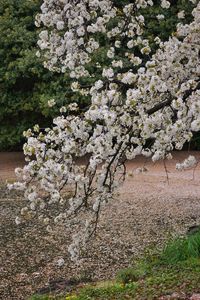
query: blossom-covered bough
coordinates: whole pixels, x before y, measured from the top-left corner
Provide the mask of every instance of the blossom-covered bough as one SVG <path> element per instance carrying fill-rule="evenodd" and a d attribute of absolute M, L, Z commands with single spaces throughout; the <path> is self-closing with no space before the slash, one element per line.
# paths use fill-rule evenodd
<path fill-rule="evenodd" d="M 180 21 L 177 26 L 177 30 L 166 42 L 157 37 L 152 41 L 144 33 L 148 26 L 142 13 L 149 6 L 158 5 L 158 1 L 144 0 L 126 1 L 124 6 L 121 1 L 97 0 L 45 0 L 36 19 L 36 25 L 47 27 L 40 34 L 38 44 L 41 50 L 38 54 L 43 56 L 45 66 L 50 70 L 58 72 L 70 71 L 70 76 L 73 80 L 72 89 L 75 93 L 79 93 L 90 99 L 90 105 L 83 111 L 79 110 L 78 102 L 60 108 L 61 115 L 54 119 L 52 127 L 41 131 L 38 126 L 26 132 L 27 142 L 24 146 L 24 151 L 28 164 L 22 169 L 15 170 L 21 180 L 10 187 L 26 191 L 27 207 L 23 208 L 20 216 L 15 219 L 17 223 L 37 216 L 47 227 L 50 232 L 54 223 L 64 223 L 71 228 L 73 240 L 69 248 L 72 258 L 77 258 L 81 246 L 85 244 L 96 230 L 100 213 L 106 203 L 112 198 L 116 187 L 125 180 L 126 172 L 125 162 L 139 155 L 151 156 L 153 161 L 166 158 L 170 159 L 172 149 L 182 149 L 185 142 L 191 140 L 194 131 L 200 131 L 200 1 L 190 0 L 193 11 L 191 24 L 184 24 L 184 11 L 177 14 Z M 197 162 L 191 157 L 183 164 L 178 165 L 179 169 L 193 165 Z M 161 0 L 159 4 L 163 10 L 170 8 L 170 1 Z M 86 164 L 81 164 L 79 158 L 86 158 Z M 70 197 L 66 197 L 66 191 L 70 187 Z M 102 59 L 102 48 L 105 55 Z M 85 84 L 87 78 L 90 84 Z"/>

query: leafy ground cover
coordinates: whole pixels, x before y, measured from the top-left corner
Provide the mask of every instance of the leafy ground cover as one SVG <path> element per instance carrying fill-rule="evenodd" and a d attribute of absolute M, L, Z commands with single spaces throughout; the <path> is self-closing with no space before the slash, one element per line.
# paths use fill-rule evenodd
<path fill-rule="evenodd" d="M 156 253 L 153 251 L 144 258 L 134 263 L 132 267 L 127 269 L 121 270 L 114 281 L 99 283 L 93 285 L 89 285 L 83 288 L 78 289 L 74 293 L 63 296 L 57 296 L 49 295 L 43 296 L 35 295 L 29 300 L 48 300 L 52 299 L 69 300 L 107 300 L 142 299 L 196 299 L 200 299 L 198 293 L 200 293 L 200 231 L 183 238 L 179 238 L 169 242 L 161 253 Z"/>

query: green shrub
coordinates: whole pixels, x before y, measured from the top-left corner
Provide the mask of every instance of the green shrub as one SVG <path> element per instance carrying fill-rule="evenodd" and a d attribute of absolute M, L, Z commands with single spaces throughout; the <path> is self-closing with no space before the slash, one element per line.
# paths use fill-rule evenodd
<path fill-rule="evenodd" d="M 135 268 L 130 268 L 124 269 L 119 271 L 117 275 L 117 281 L 122 283 L 125 284 L 132 282 L 134 282 L 142 278 L 146 275 L 146 271 L 144 267 L 140 268 L 139 266 Z"/>

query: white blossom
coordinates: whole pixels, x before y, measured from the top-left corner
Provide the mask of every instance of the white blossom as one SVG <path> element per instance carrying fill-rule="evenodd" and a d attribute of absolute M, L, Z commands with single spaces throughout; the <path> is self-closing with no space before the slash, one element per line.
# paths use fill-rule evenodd
<path fill-rule="evenodd" d="M 185 11 L 183 10 L 179 12 L 178 13 L 177 15 L 179 19 L 184 19 L 185 17 Z"/>
<path fill-rule="evenodd" d="M 181 163 L 177 163 L 176 166 L 176 167 L 178 170 L 182 170 L 190 168 L 196 165 L 197 163 L 197 161 L 195 157 L 191 155 Z"/>
<path fill-rule="evenodd" d="M 55 99 L 52 99 L 48 101 L 48 106 L 51 107 L 55 106 L 56 104 L 56 103 Z"/>
<path fill-rule="evenodd" d="M 56 264 L 58 267 L 62 267 L 65 263 L 64 259 L 62 258 L 58 259 L 58 260 Z"/>

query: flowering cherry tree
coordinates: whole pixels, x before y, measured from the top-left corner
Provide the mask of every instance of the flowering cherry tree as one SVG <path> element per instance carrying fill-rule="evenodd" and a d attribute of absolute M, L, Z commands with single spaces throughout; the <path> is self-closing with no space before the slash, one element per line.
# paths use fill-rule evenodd
<path fill-rule="evenodd" d="M 151 156 L 154 162 L 160 159 L 170 159 L 172 149 L 182 149 L 185 142 L 191 140 L 194 131 L 200 131 L 200 1 L 190 0 L 192 7 L 192 21 L 188 25 L 184 21 L 184 11 L 180 11 L 177 16 L 179 20 L 176 31 L 167 41 L 162 41 L 157 35 L 152 42 L 145 33 L 148 26 L 142 13 L 147 8 L 159 3 L 163 10 L 170 8 L 170 1 L 163 0 L 159 1 L 143 0 L 128 1 L 122 6 L 119 1 L 101 0 L 44 0 L 40 13 L 36 19 L 36 25 L 45 27 L 40 34 L 38 44 L 41 50 L 36 54 L 43 56 L 45 66 L 50 70 L 63 73 L 69 71 L 73 82 L 71 87 L 74 92 L 86 96 L 90 99 L 90 105 L 83 111 L 79 110 L 78 102 L 60 108 L 61 115 L 54 119 L 52 127 L 41 131 L 38 125 L 26 132 L 27 142 L 24 146 L 24 151 L 28 164 L 22 169 L 17 169 L 16 173 L 20 178 L 19 182 L 13 184 L 11 188 L 24 190 L 27 204 L 16 219 L 16 224 L 36 216 L 47 226 L 47 230 L 51 231 L 53 224 L 64 223 L 70 227 L 73 237 L 69 250 L 73 259 L 77 257 L 80 249 L 96 230 L 101 210 L 112 197 L 116 187 L 125 180 L 126 172 L 125 161 L 133 159 L 138 155 Z M 179 169 L 191 166 L 197 162 L 191 156 L 187 161 L 177 166 Z M 80 165 L 79 158 L 88 157 L 86 165 Z M 71 197 L 66 197 L 66 190 L 69 186 Z M 165 18 L 163 14 L 156 16 L 158 20 Z M 100 49 L 104 51 L 105 56 L 100 55 Z M 87 77 L 91 84 L 85 84 Z M 49 106 L 56 104 L 51 100 Z"/>

